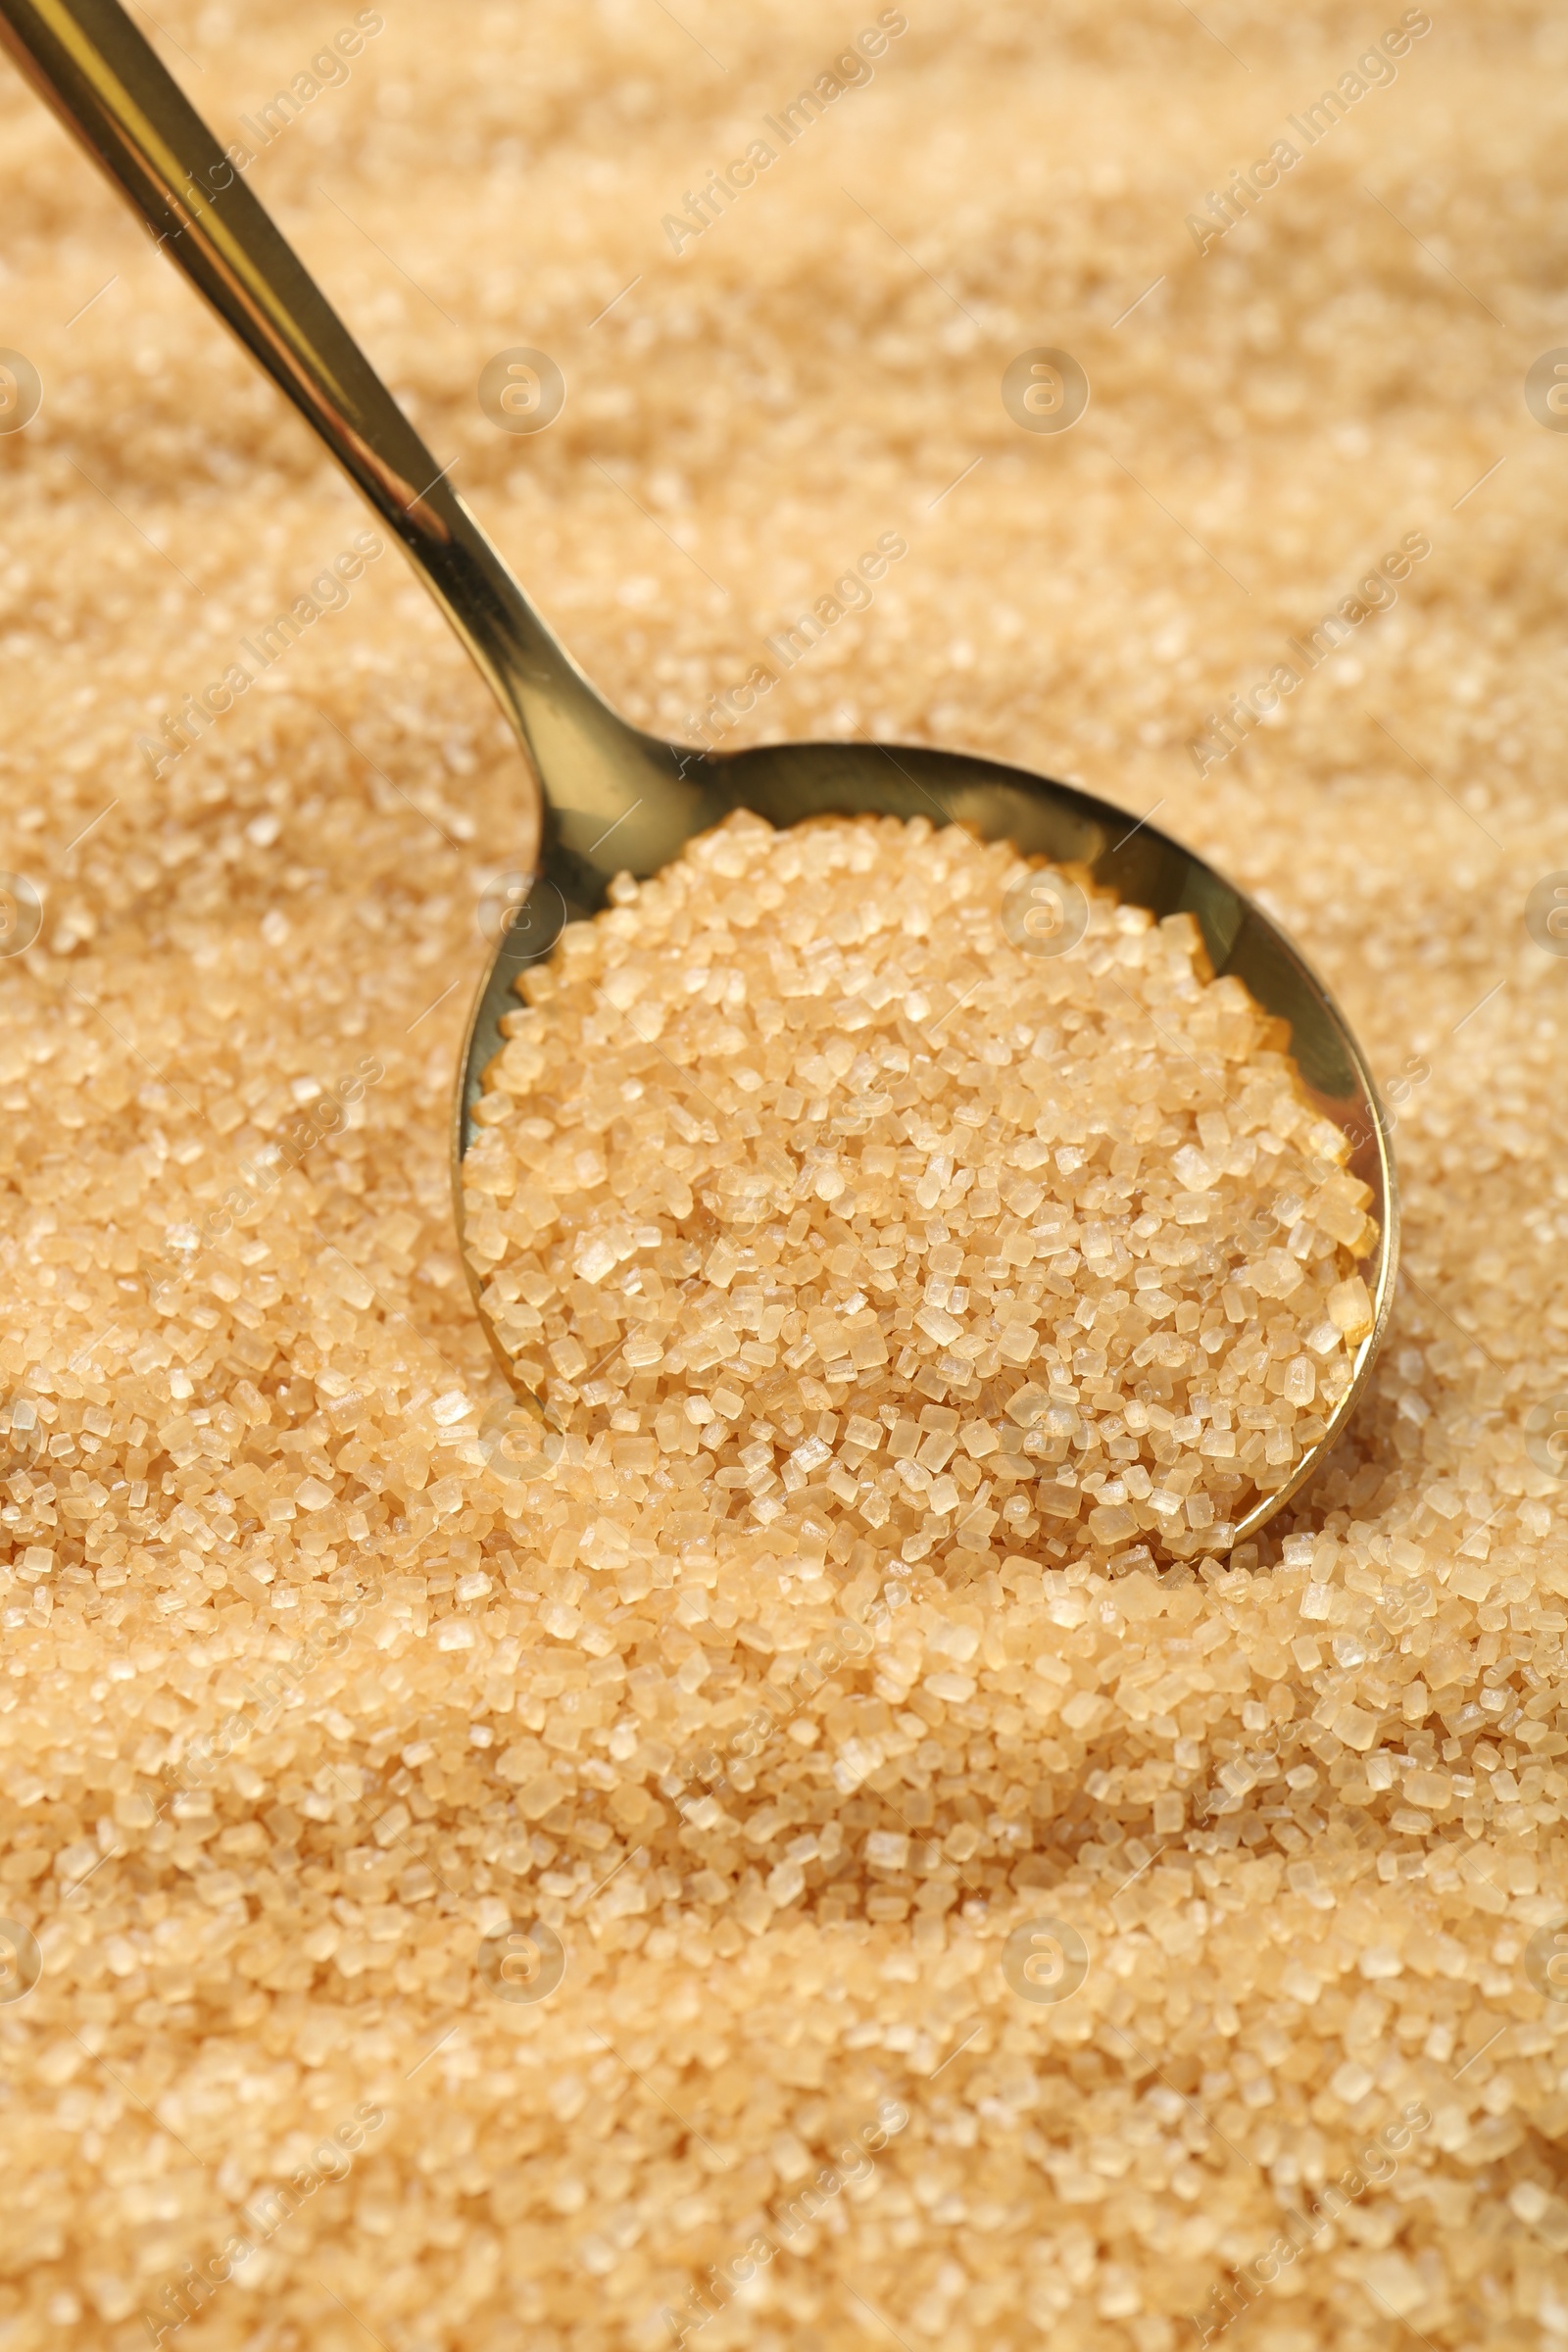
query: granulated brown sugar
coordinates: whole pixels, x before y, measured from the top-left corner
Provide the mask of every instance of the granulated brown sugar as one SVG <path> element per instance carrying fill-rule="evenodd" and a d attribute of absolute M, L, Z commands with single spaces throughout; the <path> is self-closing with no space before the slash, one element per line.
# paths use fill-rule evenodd
<path fill-rule="evenodd" d="M 911 553 L 758 705 L 758 731 L 963 741 L 1085 783 L 1198 846 L 1296 930 L 1364 1039 L 1397 1111 L 1406 1273 L 1372 1393 L 1334 1462 L 1239 1565 L 1120 1575 L 1005 1547 L 963 1584 L 727 1565 L 702 1479 L 657 1552 L 613 1558 L 614 1431 L 534 1473 L 466 1298 L 451 1222 L 445 1122 L 486 884 L 531 858 L 515 767 L 477 682 L 394 556 L 368 570 L 177 760 L 163 725 L 349 548 L 364 518 L 33 102 L 5 78 L 6 340 L 39 370 L 39 415 L 4 436 L 2 866 L 36 881 L 44 928 L 0 969 L 7 1456 L 3 1826 L 3 2308 L 9 2350 L 167 2344 L 475 2352 L 913 2346 L 1174 2352 L 1232 2322 L 1243 2346 L 1556 2352 L 1568 2335 L 1564 2266 L 1565 1548 L 1549 1413 L 1565 1390 L 1560 959 L 1521 919 L 1530 890 L 1568 864 L 1551 512 L 1565 444 L 1522 401 L 1524 369 L 1567 340 L 1543 254 L 1562 198 L 1561 28 L 1504 5 L 1435 26 L 1201 257 L 1183 220 L 1348 72 L 1369 34 L 1335 11 L 911 11 L 909 31 L 676 260 L 660 225 L 858 29 L 821 8 L 725 18 L 623 9 L 437 14 L 416 0 L 257 157 L 254 176 L 590 669 L 633 715 L 678 731 L 886 528 Z M 287 1 L 255 21 L 165 4 L 172 61 L 225 128 L 308 67 L 323 28 Z M 1202 778 L 1186 749 L 1413 529 L 1433 554 Z M 522 344 L 554 354 L 569 393 L 549 433 L 503 436 L 473 397 L 481 367 Z M 1026 434 L 1000 402 L 1004 368 L 1038 345 L 1074 351 L 1094 398 L 1070 433 Z"/>
<path fill-rule="evenodd" d="M 674 1490 L 658 1457 L 689 1457 L 755 1532 L 778 1524 L 815 1557 L 898 1573 L 925 1560 L 960 1576 L 986 1565 L 993 1535 L 1047 1563 L 1088 1556 L 1122 1567 L 1229 1551 L 1241 1523 L 1325 1435 L 1374 1318 L 1356 1263 L 1376 1243 L 1344 1135 L 1313 1110 L 1241 982 L 1204 980 L 1193 918 L 1153 919 L 928 819 L 824 820 L 784 834 L 742 811 L 644 886 L 622 875 L 596 923 L 568 925 L 549 964 L 529 966 L 475 1115 L 482 1130 L 465 1156 L 465 1247 L 517 1375 L 565 1424 L 608 1435 L 629 1515 L 652 1538 Z M 1025 923 L 1039 880 L 1072 910 L 1039 954 Z"/>

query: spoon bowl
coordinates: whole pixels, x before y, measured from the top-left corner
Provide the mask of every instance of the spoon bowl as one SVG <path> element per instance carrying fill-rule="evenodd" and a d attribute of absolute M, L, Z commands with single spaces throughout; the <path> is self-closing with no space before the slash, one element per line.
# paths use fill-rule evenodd
<path fill-rule="evenodd" d="M 1155 828 L 1074 787 L 975 756 L 917 747 L 830 742 L 760 746 L 716 758 L 660 745 L 675 771 L 662 793 L 635 808 L 629 791 L 619 814 L 602 803 L 586 812 L 547 799 L 533 887 L 504 927 L 475 999 L 464 1043 L 453 1128 L 453 1179 L 459 1230 L 464 1226 L 462 1159 L 478 1132 L 474 1116 L 488 1067 L 505 1043 L 499 1021 L 521 1004 L 516 983 L 526 970 L 549 956 L 566 923 L 589 919 L 607 904 L 610 882 L 621 871 L 645 880 L 675 860 L 687 840 L 744 808 L 781 828 L 814 817 L 872 814 L 960 823 L 984 841 L 1003 841 L 1083 877 L 1085 885 L 1161 917 L 1187 912 L 1199 926 L 1211 974 L 1240 978 L 1262 1010 L 1284 1024 L 1301 1091 L 1351 1142 L 1348 1169 L 1371 1189 L 1377 1243 L 1357 1268 L 1373 1299 L 1374 1325 L 1354 1350 L 1351 1387 L 1288 1479 L 1236 1523 L 1236 1542 L 1244 1541 L 1306 1484 L 1341 1435 L 1369 1375 L 1389 1312 L 1396 1261 L 1397 1197 L 1384 1115 L 1364 1057 L 1337 1004 L 1284 931 L 1202 859 Z M 542 1410 L 517 1376 L 482 1303 L 480 1281 L 466 1251 L 464 1261 L 475 1306 L 497 1357 L 525 1405 Z M 570 847 L 592 828 L 602 837 L 593 851 Z"/>
<path fill-rule="evenodd" d="M 764 746 L 716 757 L 646 735 L 611 710 L 542 621 L 514 577 L 303 265 L 117 0 L 0 0 L 0 44 L 129 201 L 156 240 L 283 391 L 397 539 L 488 682 L 516 732 L 531 778 L 531 887 L 502 928 L 468 1021 L 455 1101 L 453 1168 L 460 1246 L 463 1223 L 462 1157 L 474 1134 L 474 1110 L 521 972 L 550 952 L 565 923 L 593 917 L 619 871 L 647 879 L 675 860 L 687 841 L 744 808 L 781 828 L 817 816 L 923 814 L 1080 874 L 1085 884 L 1162 917 L 1184 911 L 1197 921 L 1213 976 L 1235 975 L 1283 1029 L 1305 1097 L 1350 1140 L 1349 1170 L 1370 1187 L 1377 1241 L 1359 1269 L 1373 1301 L 1373 1324 L 1354 1349 L 1351 1382 L 1321 1438 L 1235 1528 L 1246 1539 L 1305 1485 L 1339 1438 L 1366 1383 L 1393 1300 L 1398 1208 L 1386 1124 L 1365 1058 L 1332 997 L 1283 931 L 1210 866 L 1163 833 L 1070 786 L 966 754 L 851 742 Z M 509 1382 L 516 1375 L 486 1315 L 465 1251 L 476 1310 Z"/>

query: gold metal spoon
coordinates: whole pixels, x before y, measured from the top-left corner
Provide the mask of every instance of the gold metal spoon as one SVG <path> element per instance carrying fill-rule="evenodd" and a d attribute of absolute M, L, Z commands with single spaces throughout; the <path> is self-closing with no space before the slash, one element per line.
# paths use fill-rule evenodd
<path fill-rule="evenodd" d="M 534 782 L 535 879 L 521 917 L 503 929 L 468 1023 L 454 1117 L 454 1175 L 461 1239 L 461 1157 L 472 1134 L 472 1112 L 521 968 L 550 951 L 564 921 L 593 915 L 616 871 L 648 877 L 672 861 L 686 841 L 741 806 L 783 827 L 814 815 L 877 812 L 954 822 L 1078 871 L 1089 884 L 1163 916 L 1185 910 L 1198 920 L 1214 973 L 1238 975 L 1263 1009 L 1288 1025 L 1291 1052 L 1306 1095 L 1352 1139 L 1351 1170 L 1371 1187 L 1378 1241 L 1361 1272 L 1373 1298 L 1374 1326 L 1356 1347 L 1352 1381 L 1320 1441 L 1235 1528 L 1243 1540 L 1302 1487 L 1338 1439 L 1364 1386 L 1392 1305 L 1398 1205 L 1384 1118 L 1364 1057 L 1333 999 L 1281 929 L 1205 863 L 1146 822 L 1130 831 L 1123 811 L 1060 783 L 968 755 L 848 742 L 764 747 L 714 758 L 650 737 L 612 712 L 559 644 L 320 291 L 117 0 L 0 0 L 0 37 L 25 75 L 125 194 L 156 239 L 295 405 L 402 546 L 514 723 Z M 484 1312 L 474 1301 L 509 1379 L 514 1372 Z"/>

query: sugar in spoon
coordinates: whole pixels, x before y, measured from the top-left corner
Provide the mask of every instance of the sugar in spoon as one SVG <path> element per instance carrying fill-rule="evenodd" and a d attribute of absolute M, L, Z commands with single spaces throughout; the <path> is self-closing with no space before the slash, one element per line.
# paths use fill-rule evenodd
<path fill-rule="evenodd" d="M 475 1132 L 472 1115 L 521 971 L 552 948 L 564 922 L 593 916 L 618 871 L 646 878 L 672 862 L 687 840 L 743 808 L 781 827 L 822 814 L 926 815 L 1071 868 L 1088 884 L 1162 917 L 1184 911 L 1197 920 L 1214 975 L 1237 975 L 1265 1011 L 1288 1024 L 1291 1052 L 1305 1095 L 1351 1139 L 1350 1169 L 1370 1187 L 1378 1239 L 1360 1270 L 1372 1297 L 1373 1324 L 1354 1348 L 1351 1385 L 1283 1486 L 1262 1497 L 1235 1529 L 1245 1539 L 1305 1485 L 1340 1437 L 1366 1383 L 1391 1306 L 1396 1258 L 1397 1197 L 1386 1126 L 1367 1062 L 1333 998 L 1278 925 L 1205 862 L 1146 821 L 1130 830 L 1124 812 L 1068 785 L 966 754 L 851 742 L 761 746 L 717 757 L 652 737 L 614 713 L 544 624 L 508 566 L 277 227 L 117 0 L 0 0 L 0 39 L 29 80 L 113 179 L 176 265 L 286 394 L 398 541 L 480 670 L 516 732 L 528 772 L 533 882 L 519 916 L 502 930 L 468 1020 L 456 1099 L 452 1154 L 460 1239 L 463 1220 L 462 1155 Z M 517 1376 L 481 1304 L 471 1267 L 475 1305 L 509 1380 Z M 1058 895 L 1023 919 L 1060 920 L 1066 903 Z"/>

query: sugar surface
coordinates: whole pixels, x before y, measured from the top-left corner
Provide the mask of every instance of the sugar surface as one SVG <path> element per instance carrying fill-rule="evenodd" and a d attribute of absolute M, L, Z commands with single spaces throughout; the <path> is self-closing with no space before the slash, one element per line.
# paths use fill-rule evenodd
<path fill-rule="evenodd" d="M 589 667 L 635 716 L 675 730 L 881 530 L 911 524 L 911 559 L 759 708 L 766 732 L 970 742 L 1149 810 L 1279 910 L 1339 993 L 1397 1106 L 1408 1275 L 1372 1392 L 1336 1462 L 1261 1543 L 1259 1572 L 994 1571 L 873 1619 L 760 1575 L 737 1595 L 696 1548 L 633 1605 L 551 1540 L 484 1421 L 502 1400 L 451 1235 L 445 1118 L 488 868 L 528 862 L 516 773 L 464 659 L 390 562 L 156 782 L 133 745 L 341 550 L 363 517 L 14 76 L 3 77 L 8 340 L 45 375 L 41 416 L 4 445 L 2 862 L 47 889 L 43 938 L 0 969 L 5 1461 L 0 1912 L 37 1935 L 43 1974 L 0 2014 L 6 2344 L 122 2351 L 270 2184 L 331 2174 L 179 2341 L 239 2346 L 642 2352 L 857 2139 L 892 2099 L 909 2118 L 700 2339 L 783 2352 L 882 2342 L 1175 2352 L 1216 2286 L 1418 2098 L 1434 2119 L 1272 2284 L 1232 2340 L 1285 2352 L 1561 2345 L 1565 2005 L 1530 1975 L 1531 1942 L 1567 1909 L 1562 1496 L 1526 1423 L 1566 1387 L 1561 966 L 1523 933 L 1526 892 L 1568 860 L 1555 511 L 1562 446 L 1522 410 L 1522 356 L 1565 341 L 1543 253 L 1562 200 L 1558 28 L 1503 5 L 1471 24 L 1450 11 L 1251 220 L 1198 261 L 1181 216 L 1369 37 L 1336 10 L 1225 16 L 1238 66 L 1180 9 L 927 10 L 877 74 L 678 263 L 659 258 L 662 212 L 728 143 L 737 94 L 770 109 L 846 37 L 826 6 L 694 20 L 725 75 L 660 10 L 480 12 L 472 41 L 417 0 L 257 164 L 257 176 Z M 1434 557 L 1285 714 L 1198 783 L 1185 741 L 1409 525 L 1431 531 Z M 188 86 L 230 122 L 319 49 L 320 15 L 283 0 L 256 18 L 156 13 L 207 70 Z M 997 400 L 1000 372 L 1052 320 L 1084 345 L 1096 405 L 1072 435 L 1025 446 Z M 573 390 L 549 435 L 504 440 L 473 401 L 477 362 L 525 336 L 562 353 Z M 1027 2002 L 1001 1966 L 1012 1920 L 1050 1912 L 1083 1933 L 1091 1973 L 1068 2001 Z M 502 2002 L 478 1948 L 514 1913 L 558 1922 L 567 1973 L 548 2001 Z M 243 1162 L 285 1136 L 305 1154 L 227 1234 L 203 1238 Z M 666 1792 L 628 1738 L 688 1768 Z M 633 1780 L 662 1812 L 622 1824 Z"/>

